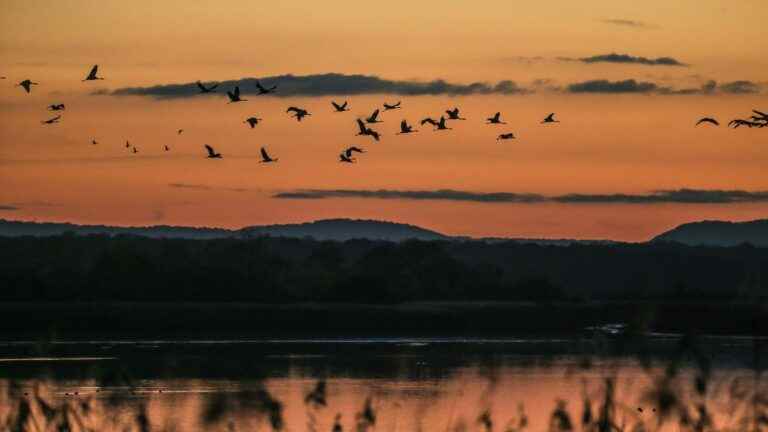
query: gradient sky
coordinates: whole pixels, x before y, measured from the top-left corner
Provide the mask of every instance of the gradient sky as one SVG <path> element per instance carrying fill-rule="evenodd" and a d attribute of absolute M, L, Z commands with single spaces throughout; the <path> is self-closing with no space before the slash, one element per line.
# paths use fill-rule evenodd
<path fill-rule="evenodd" d="M 99 2 L 82 0 L 56 1 L 5 1 L 0 21 L 0 84 L 0 206 L 0 218 L 128 225 L 167 224 L 234 227 L 256 224 L 297 222 L 332 217 L 372 218 L 410 223 L 452 234 L 487 236 L 600 238 L 640 241 L 680 223 L 704 219 L 747 220 L 768 217 L 768 202 L 729 204 L 521 204 L 363 199 L 286 200 L 271 198 L 276 193 L 298 189 L 415 190 L 454 189 L 474 192 L 643 194 L 658 190 L 687 188 L 768 191 L 768 129 L 692 127 L 698 118 L 711 115 L 722 121 L 749 116 L 751 109 L 768 110 L 768 56 L 764 55 L 768 10 L 762 1 L 572 1 L 527 2 L 487 1 L 475 8 L 458 1 L 389 2 L 370 8 L 351 1 L 298 1 L 264 5 L 248 1 Z M 531 93 L 518 95 L 412 96 L 370 94 L 345 97 L 250 97 L 247 103 L 228 105 L 222 96 L 167 99 L 133 96 L 90 95 L 94 90 L 289 74 L 302 75 L 328 72 L 373 75 L 386 79 L 422 81 L 441 79 L 460 84 L 512 80 Z M 711 79 L 721 84 L 743 80 L 756 84 L 759 93 L 733 94 L 723 90 L 704 95 L 568 93 L 568 84 L 598 79 L 643 81 L 674 89 L 698 88 Z M 453 131 L 434 133 L 425 127 L 412 136 L 394 136 L 401 118 L 414 122 L 457 105 L 469 120 L 452 123 Z M 402 98 L 403 110 L 385 114 L 380 143 L 355 135 L 354 118 Z M 650 58 L 672 57 L 688 67 L 564 61 L 611 53 Z M 337 164 L 338 152 L 351 144 L 368 148 L 356 166 Z M 45 106 L 62 102 L 68 106 L 61 124 L 43 127 L 38 121 L 51 117 Z M 306 106 L 314 115 L 299 125 L 283 112 L 288 105 Z M 257 164 L 260 146 L 266 146 L 281 162 L 272 166 Z M 503 127 L 484 126 L 482 119 L 499 110 L 510 124 Z M 330 99 L 350 100 L 351 113 L 331 113 Z M 86 83 L 80 81 L 96 62 L 106 80 Z M 206 160 L 201 147 L 208 142 L 224 154 L 223 160 Z M 14 84 L 26 78 L 41 82 L 29 96 Z M 538 121 L 554 110 L 563 123 L 543 127 Z M 251 131 L 241 121 L 252 114 L 265 120 Z M 500 143 L 494 139 L 500 132 L 514 132 L 520 139 Z M 124 147 L 128 139 L 141 153 L 130 155 Z"/>

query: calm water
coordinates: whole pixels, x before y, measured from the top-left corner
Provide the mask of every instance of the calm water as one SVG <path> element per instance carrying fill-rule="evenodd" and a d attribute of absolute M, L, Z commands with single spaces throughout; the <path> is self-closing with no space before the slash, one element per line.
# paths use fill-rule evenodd
<path fill-rule="evenodd" d="M 0 342 L 0 425 L 18 413 L 20 400 L 32 400 L 30 411 L 38 423 L 56 423 L 57 415 L 36 406 L 38 400 L 95 430 L 139 430 L 145 416 L 151 431 L 236 431 L 270 430 L 270 413 L 280 413 L 285 431 L 332 431 L 337 415 L 344 431 L 366 430 L 360 419 L 368 399 L 376 420 L 367 430 L 384 431 L 486 431 L 491 418 L 493 431 L 511 431 L 526 423 L 524 430 L 549 431 L 554 410 L 561 404 L 579 431 L 586 399 L 597 417 L 601 406 L 608 406 L 616 425 L 630 431 L 642 424 L 645 430 L 656 430 L 661 415 L 658 395 L 670 389 L 677 400 L 669 418 L 678 422 L 681 411 L 690 410 L 692 420 L 701 419 L 696 408 L 704 402 L 711 420 L 725 430 L 745 430 L 740 422 L 756 408 L 745 401 L 757 390 L 766 391 L 766 378 L 755 372 L 756 344 L 750 338 L 709 338 L 681 348 L 680 338 L 657 336 L 641 345 L 630 345 L 609 337 L 578 339 L 373 339 L 218 341 L 65 341 L 53 343 Z M 325 407 L 306 403 L 305 398 L 322 381 L 326 382 Z M 696 377 L 703 377 L 706 385 L 703 392 L 696 392 Z M 606 395 L 612 386 L 615 403 L 606 405 Z"/>

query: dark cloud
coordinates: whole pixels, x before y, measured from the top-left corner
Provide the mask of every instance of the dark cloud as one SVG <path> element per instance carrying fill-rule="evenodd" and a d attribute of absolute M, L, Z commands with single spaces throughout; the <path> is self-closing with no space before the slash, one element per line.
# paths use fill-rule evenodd
<path fill-rule="evenodd" d="M 482 202 L 505 202 L 509 203 L 538 202 L 546 200 L 543 196 L 535 194 L 499 193 L 480 193 L 445 189 L 429 191 L 377 190 L 348 190 L 344 189 L 326 190 L 310 189 L 296 191 L 276 193 L 272 198 L 287 199 L 313 199 L 336 198 L 365 198 L 388 199 L 429 200 L 469 201 Z"/>
<path fill-rule="evenodd" d="M 609 53 L 611 54 L 596 55 L 589 57 L 585 57 L 577 59 L 578 61 L 589 64 L 594 63 L 611 63 L 636 64 L 654 66 L 677 66 L 682 67 L 687 65 L 671 57 L 646 58 L 646 57 L 633 56 L 626 54 Z"/>
<path fill-rule="evenodd" d="M 218 92 L 221 96 L 227 90 L 239 85 L 242 94 L 253 94 L 257 92 L 255 85 L 257 81 L 266 86 L 278 85 L 278 91 L 273 95 L 283 97 L 373 94 L 424 95 L 440 95 L 444 94 L 457 95 L 486 94 L 524 94 L 530 91 L 508 80 L 496 83 L 476 82 L 468 84 L 449 83 L 443 80 L 435 80 L 426 82 L 416 81 L 399 81 L 383 79 L 376 76 L 360 75 L 349 75 L 334 73 L 302 76 L 284 75 L 260 78 L 245 78 L 219 82 Z M 92 94 L 101 95 L 107 94 L 118 96 L 134 95 L 139 96 L 150 96 L 158 98 L 179 98 L 196 96 L 200 94 L 195 83 L 186 83 L 182 84 L 169 84 L 146 87 L 121 88 L 111 91 L 97 90 Z"/>
<path fill-rule="evenodd" d="M 622 19 L 604 19 L 600 21 L 607 24 L 643 29 L 656 28 L 656 26 L 639 21 L 634 20 Z"/>
<path fill-rule="evenodd" d="M 717 84 L 715 80 L 710 80 L 704 84 L 699 87 L 695 88 L 674 89 L 666 88 L 661 89 L 660 92 L 664 94 L 690 95 L 703 94 L 713 94 L 717 89 Z"/>
<path fill-rule="evenodd" d="M 716 81 L 711 80 L 697 88 L 688 88 L 680 89 L 660 88 L 659 92 L 663 94 L 690 95 L 706 95 L 718 93 L 725 94 L 755 94 L 760 93 L 762 86 L 755 82 L 744 80 L 729 82 L 718 85 Z"/>
<path fill-rule="evenodd" d="M 22 208 L 12 205 L 6 205 L 0 204 L 0 211 L 16 211 L 21 209 Z"/>
<path fill-rule="evenodd" d="M 750 81 L 744 80 L 740 80 L 722 84 L 717 88 L 721 91 L 725 93 L 738 94 L 755 94 L 760 92 L 760 85 L 756 83 Z"/>
<path fill-rule="evenodd" d="M 567 92 L 572 93 L 649 93 L 657 91 L 659 88 L 655 83 L 649 82 L 639 82 L 633 79 L 619 81 L 597 80 L 592 80 L 578 83 L 574 83 L 567 86 Z"/>
<path fill-rule="evenodd" d="M 768 202 L 768 191 L 714 190 L 681 189 L 656 191 L 646 194 L 581 194 L 575 193 L 553 196 L 546 196 L 538 194 L 501 192 L 487 193 L 473 192 L 445 189 L 429 191 L 419 190 L 415 191 L 401 190 L 358 190 L 336 189 L 329 190 L 307 189 L 273 194 L 273 198 L 284 199 L 364 198 L 381 199 L 468 201 L 490 203 L 538 203 L 549 202 L 575 204 L 650 204 L 671 203 L 694 204 L 725 204 L 759 202 Z"/>

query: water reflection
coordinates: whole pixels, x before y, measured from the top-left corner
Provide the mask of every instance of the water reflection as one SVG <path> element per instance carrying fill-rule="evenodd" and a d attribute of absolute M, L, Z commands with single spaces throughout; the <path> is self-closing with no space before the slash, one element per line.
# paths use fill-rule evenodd
<path fill-rule="evenodd" d="M 754 340 L 710 340 L 695 346 L 684 340 L 654 340 L 652 358 L 637 347 L 610 352 L 595 352 L 595 341 L 536 341 L 531 343 L 396 341 L 358 343 L 327 341 L 323 343 L 195 343 L 149 344 L 145 342 L 108 344 L 60 344 L 46 357 L 28 355 L 34 345 L 4 345 L 3 357 L 7 359 L 0 367 L 0 424 L 8 430 L 189 431 L 241 431 L 264 430 L 314 431 L 517 431 L 579 430 L 592 431 L 710 430 L 756 431 L 768 428 L 768 383 L 757 361 L 762 348 Z"/>

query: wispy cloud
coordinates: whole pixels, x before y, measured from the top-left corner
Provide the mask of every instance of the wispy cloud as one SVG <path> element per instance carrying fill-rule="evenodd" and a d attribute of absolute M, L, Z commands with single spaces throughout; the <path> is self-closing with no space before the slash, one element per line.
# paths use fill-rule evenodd
<path fill-rule="evenodd" d="M 168 186 L 174 188 L 182 189 L 199 190 L 218 190 L 234 192 L 245 192 L 251 190 L 246 188 L 227 187 L 211 186 L 203 184 L 176 183 L 169 183 Z"/>
<path fill-rule="evenodd" d="M 602 19 L 601 22 L 608 24 L 639 29 L 648 29 L 657 28 L 656 25 L 646 23 L 641 21 L 625 19 Z"/>
<path fill-rule="evenodd" d="M 559 60 L 566 61 L 577 61 L 588 64 L 601 63 L 635 64 L 653 66 L 670 66 L 685 67 L 689 65 L 683 63 L 672 57 L 668 57 L 648 58 L 640 56 L 634 56 L 627 54 L 610 53 L 579 58 L 558 57 Z"/>
<path fill-rule="evenodd" d="M 200 184 L 175 183 L 171 183 L 167 186 L 174 188 L 189 189 L 206 190 L 210 190 L 211 188 L 212 187 L 206 185 Z"/>
<path fill-rule="evenodd" d="M 651 204 L 670 203 L 693 204 L 723 204 L 768 202 L 768 191 L 718 190 L 683 189 L 654 191 L 646 194 L 587 194 L 573 193 L 551 196 L 529 193 L 494 192 L 490 193 L 464 191 L 448 189 L 430 190 L 396 190 L 308 189 L 276 193 L 272 197 L 278 199 L 305 199 L 356 198 L 379 199 L 464 201 L 488 203 L 522 203 L 529 204 L 540 203 L 597 204 L 612 203 L 623 204 Z"/>
<path fill-rule="evenodd" d="M 239 85 L 242 94 L 257 94 L 256 84 L 257 80 L 264 86 L 278 85 L 278 92 L 269 94 L 280 97 L 303 96 L 307 97 L 337 95 L 384 94 L 411 95 L 439 95 L 506 94 L 524 94 L 530 92 L 513 81 L 506 80 L 495 83 L 477 82 L 466 84 L 452 83 L 444 80 L 418 81 L 390 80 L 370 75 L 349 75 L 337 73 L 297 76 L 292 74 L 257 78 L 246 78 L 218 82 L 218 91 L 222 94 L 227 90 Z M 181 98 L 201 95 L 195 83 L 182 83 L 180 84 L 165 84 L 146 87 L 133 87 L 121 88 L 111 91 L 100 89 L 91 94 L 97 95 L 134 96 L 149 96 L 159 98 Z"/>

